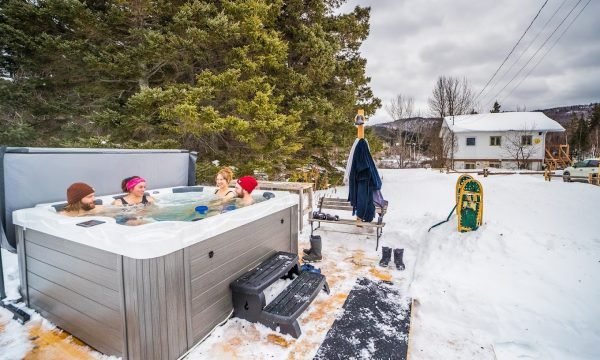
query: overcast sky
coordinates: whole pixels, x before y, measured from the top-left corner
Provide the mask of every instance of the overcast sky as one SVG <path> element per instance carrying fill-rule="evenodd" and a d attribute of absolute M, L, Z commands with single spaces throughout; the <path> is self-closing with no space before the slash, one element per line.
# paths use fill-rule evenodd
<path fill-rule="evenodd" d="M 437 78 L 441 75 L 467 78 L 475 94 L 479 93 L 520 38 L 546 0 L 478 0 L 351 0 L 339 10 L 346 13 L 357 6 L 371 6 L 370 35 L 361 48 L 362 55 L 367 59 L 367 71 L 374 92 L 386 105 L 398 94 L 414 97 L 416 109 L 424 116 L 430 116 L 427 102 Z M 515 110 L 517 106 L 532 110 L 566 105 L 583 104 L 600 101 L 600 22 L 597 15 L 600 11 L 600 0 L 592 0 L 563 36 L 526 78 L 525 77 L 589 0 L 549 0 L 519 45 L 480 97 L 479 112 L 489 111 L 496 97 L 504 110 Z M 383 107 L 371 118 L 372 123 L 392 120 Z M 575 9 L 533 59 L 529 60 L 545 41 L 576 4 Z M 516 74 L 515 78 L 502 92 L 501 90 Z M 528 61 L 528 65 L 516 75 Z M 520 85 L 510 92 L 521 81 Z"/>

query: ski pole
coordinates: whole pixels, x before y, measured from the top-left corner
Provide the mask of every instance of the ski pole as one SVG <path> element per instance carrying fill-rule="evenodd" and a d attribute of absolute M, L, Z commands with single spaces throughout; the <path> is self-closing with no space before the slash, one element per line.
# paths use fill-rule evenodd
<path fill-rule="evenodd" d="M 446 220 L 441 222 L 437 223 L 429 228 L 428 231 L 428 232 L 432 229 L 440 225 L 449 221 L 453 213 L 457 206 L 458 205 L 455 205 L 449 214 Z"/>

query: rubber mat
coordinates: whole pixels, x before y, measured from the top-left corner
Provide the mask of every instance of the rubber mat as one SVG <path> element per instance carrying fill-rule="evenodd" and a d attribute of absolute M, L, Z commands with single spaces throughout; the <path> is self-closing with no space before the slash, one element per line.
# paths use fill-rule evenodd
<path fill-rule="evenodd" d="M 349 294 L 343 306 L 344 312 L 333 324 L 317 352 L 314 359 L 406 359 L 407 357 L 410 322 L 411 301 L 407 298 L 403 298 L 397 289 L 385 282 L 375 281 L 364 278 L 359 278 L 356 284 Z"/>

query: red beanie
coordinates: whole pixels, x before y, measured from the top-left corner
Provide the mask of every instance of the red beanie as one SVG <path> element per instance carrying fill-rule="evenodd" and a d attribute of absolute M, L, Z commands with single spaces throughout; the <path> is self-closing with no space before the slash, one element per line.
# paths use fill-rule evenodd
<path fill-rule="evenodd" d="M 84 183 L 79 182 L 77 183 L 71 184 L 67 190 L 67 202 L 70 204 L 74 204 L 78 202 L 85 197 L 95 192 L 95 190 L 90 186 Z"/>
<path fill-rule="evenodd" d="M 249 193 L 250 193 L 255 189 L 257 185 L 257 181 L 254 177 L 250 176 L 243 176 L 237 180 L 237 183 L 245 190 Z"/>

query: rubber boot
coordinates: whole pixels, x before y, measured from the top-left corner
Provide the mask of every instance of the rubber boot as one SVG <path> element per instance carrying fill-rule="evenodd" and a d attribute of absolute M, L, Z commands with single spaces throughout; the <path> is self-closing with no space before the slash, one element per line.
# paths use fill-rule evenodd
<path fill-rule="evenodd" d="M 391 259 L 391 257 L 392 249 L 389 247 L 382 247 L 382 258 L 379 263 L 380 266 L 383 267 L 387 267 Z"/>
<path fill-rule="evenodd" d="M 319 235 L 315 236 L 312 236 L 310 240 L 311 244 L 311 248 L 309 253 L 307 255 L 303 256 L 303 262 L 318 262 L 322 260 L 322 253 L 321 255 L 322 247 L 322 241 L 321 237 Z"/>
<path fill-rule="evenodd" d="M 311 244 L 311 248 L 309 249 L 303 249 L 303 253 L 306 255 L 310 254 L 312 250 L 312 243 L 315 238 L 321 239 L 320 235 L 312 235 L 310 236 Z"/>
<path fill-rule="evenodd" d="M 405 269 L 405 266 L 403 262 L 403 255 L 404 249 L 394 249 L 394 261 L 397 270 L 401 270 L 401 271 Z"/>

